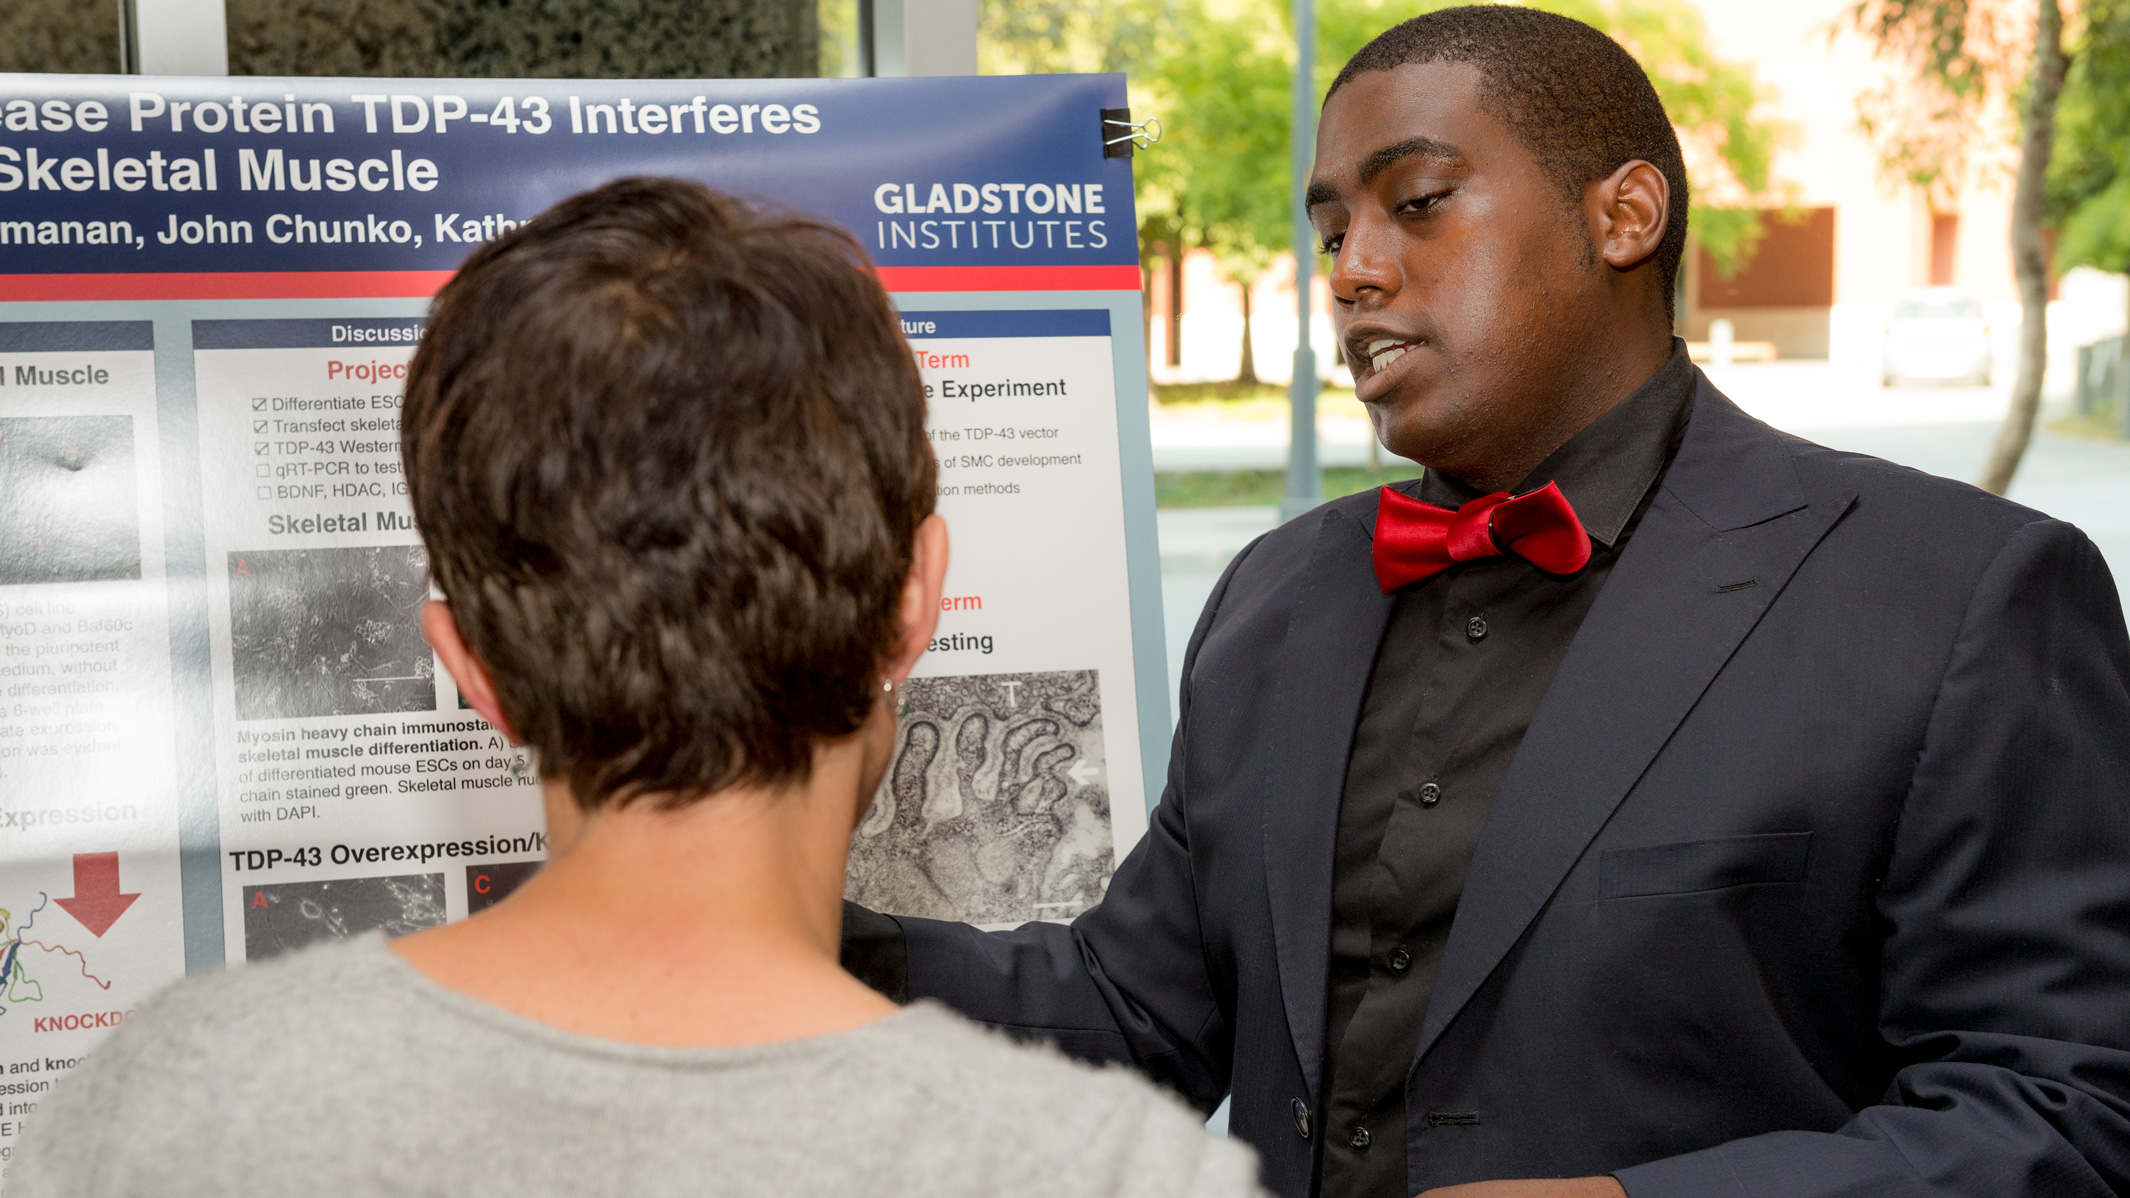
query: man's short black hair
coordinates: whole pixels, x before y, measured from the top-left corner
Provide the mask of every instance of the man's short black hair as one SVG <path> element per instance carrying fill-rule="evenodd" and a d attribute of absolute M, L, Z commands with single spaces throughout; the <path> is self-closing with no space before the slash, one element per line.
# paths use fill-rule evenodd
<path fill-rule="evenodd" d="M 1529 146 L 1545 172 L 1578 203 L 1588 182 L 1605 178 L 1624 163 L 1641 158 L 1656 167 L 1670 184 L 1670 208 L 1666 230 L 1657 254 L 1667 317 L 1672 309 L 1688 224 L 1688 184 L 1679 140 L 1654 88 L 1635 58 L 1602 31 L 1568 17 L 1529 8 L 1490 4 L 1446 8 L 1407 20 L 1376 37 L 1351 58 L 1331 85 L 1331 95 L 1359 74 L 1430 62 L 1470 63 L 1481 73 L 1481 107 L 1505 124 Z"/>

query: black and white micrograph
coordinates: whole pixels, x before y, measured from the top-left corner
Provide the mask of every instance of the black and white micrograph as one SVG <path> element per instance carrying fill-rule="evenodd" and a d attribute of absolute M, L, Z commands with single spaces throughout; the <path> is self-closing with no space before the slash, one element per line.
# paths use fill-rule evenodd
<path fill-rule="evenodd" d="M 318 942 L 344 940 L 376 929 L 393 938 L 445 923 L 445 875 L 438 873 L 244 886 L 245 960 L 255 961 L 294 951 Z"/>
<path fill-rule="evenodd" d="M 133 420 L 126 416 L 0 418 L 0 585 L 131 580 L 140 578 L 142 568 Z"/>
<path fill-rule="evenodd" d="M 1100 900 L 1115 864 L 1097 671 L 1091 670 L 910 679 L 901 690 L 909 708 L 902 719 L 896 753 L 874 803 L 853 837 L 846 893 L 852 901 L 881 912 L 984 924 L 1071 918 Z"/>
<path fill-rule="evenodd" d="M 425 554 L 418 545 L 231 552 L 228 557 L 236 714 L 239 721 L 436 710 L 435 660 L 419 626 L 419 612 L 427 596 Z"/>

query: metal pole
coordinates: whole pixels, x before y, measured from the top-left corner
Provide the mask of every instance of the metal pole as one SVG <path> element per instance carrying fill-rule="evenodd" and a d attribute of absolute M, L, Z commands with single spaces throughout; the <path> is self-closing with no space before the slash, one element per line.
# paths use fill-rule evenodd
<path fill-rule="evenodd" d="M 869 78 L 877 76 L 875 33 L 876 14 L 873 0 L 856 0 L 859 53 L 859 76 Z"/>
<path fill-rule="evenodd" d="M 1318 244 L 1303 203 L 1313 159 L 1314 105 L 1313 66 L 1315 47 L 1313 0 L 1294 0 L 1296 59 L 1293 88 L 1291 189 L 1298 333 L 1289 393 L 1291 413 L 1290 453 L 1281 519 L 1291 519 L 1319 505 L 1322 491 L 1316 427 L 1317 371 L 1311 336 L 1311 284 Z"/>
<path fill-rule="evenodd" d="M 134 65 L 141 75 L 226 76 L 229 72 L 225 0 L 133 0 L 133 38 L 137 54 Z"/>
<path fill-rule="evenodd" d="M 904 0 L 903 73 L 909 76 L 968 76 L 977 74 L 977 34 L 979 19 L 979 0 Z"/>
<path fill-rule="evenodd" d="M 140 74 L 138 35 L 134 0 L 116 0 L 118 16 L 118 44 L 119 74 Z"/>

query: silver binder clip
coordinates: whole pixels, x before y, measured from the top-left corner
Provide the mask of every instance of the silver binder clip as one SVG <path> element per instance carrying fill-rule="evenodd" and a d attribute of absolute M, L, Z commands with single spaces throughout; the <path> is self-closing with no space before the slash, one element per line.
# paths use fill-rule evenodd
<path fill-rule="evenodd" d="M 1162 133 L 1161 123 L 1156 117 L 1137 122 L 1132 121 L 1129 108 L 1102 109 L 1103 152 L 1105 157 L 1131 157 L 1135 147 L 1144 149 L 1159 141 Z"/>

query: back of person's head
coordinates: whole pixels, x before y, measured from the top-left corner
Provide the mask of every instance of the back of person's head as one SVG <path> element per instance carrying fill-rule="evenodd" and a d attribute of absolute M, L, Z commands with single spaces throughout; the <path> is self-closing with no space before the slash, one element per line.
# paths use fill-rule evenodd
<path fill-rule="evenodd" d="M 492 675 L 502 713 L 547 777 L 564 780 L 587 809 L 651 794 L 678 804 L 739 784 L 773 787 L 805 780 L 817 743 L 853 734 L 877 699 L 917 526 L 933 511 L 935 465 L 924 430 L 923 389 L 895 316 L 859 245 L 844 232 L 806 217 L 754 207 L 690 182 L 640 177 L 577 195 L 475 252 L 439 294 L 409 373 L 401 436 L 409 493 L 432 569 L 466 643 Z"/>
<path fill-rule="evenodd" d="M 1608 177 L 1623 164 L 1640 158 L 1663 174 L 1670 191 L 1668 223 L 1657 255 L 1668 313 L 1688 231 L 1689 190 L 1682 151 L 1674 128 L 1648 76 L 1627 50 L 1598 29 L 1569 17 L 1520 6 L 1488 4 L 1445 8 L 1406 20 L 1376 37 L 1351 58 L 1333 82 L 1326 101 L 1359 74 L 1433 62 L 1470 64 L 1480 73 L 1481 106 L 1520 138 L 1570 204 L 1580 206 L 1587 183 Z"/>

